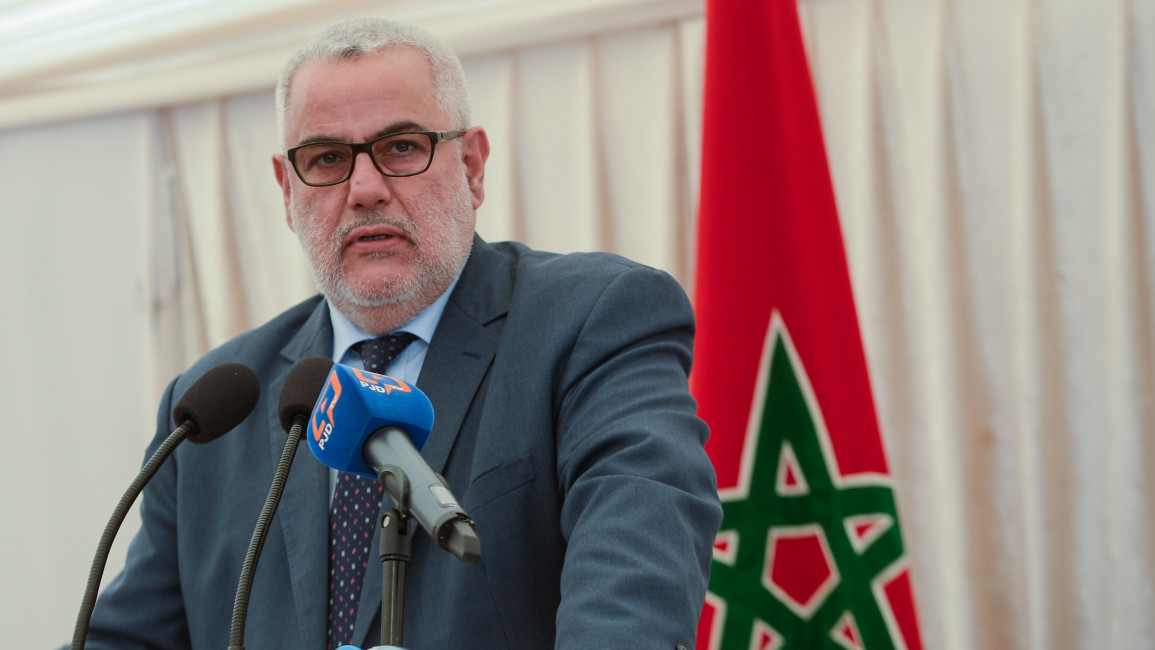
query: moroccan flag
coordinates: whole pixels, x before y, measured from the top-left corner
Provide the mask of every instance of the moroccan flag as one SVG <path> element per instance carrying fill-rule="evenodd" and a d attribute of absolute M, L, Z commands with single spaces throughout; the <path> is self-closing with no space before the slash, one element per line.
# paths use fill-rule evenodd
<path fill-rule="evenodd" d="M 725 520 L 716 542 L 709 593 L 699 631 L 698 650 L 922 648 L 910 576 L 899 528 L 892 483 L 872 397 L 838 218 L 795 0 L 707 0 L 706 67 L 696 302 L 698 329 L 692 387 L 712 434 L 707 447 L 717 470 Z"/>

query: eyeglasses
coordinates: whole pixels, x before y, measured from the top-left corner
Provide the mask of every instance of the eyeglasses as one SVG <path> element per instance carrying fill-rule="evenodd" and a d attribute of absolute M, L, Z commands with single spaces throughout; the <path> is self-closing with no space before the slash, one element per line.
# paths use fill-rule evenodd
<path fill-rule="evenodd" d="M 427 171 L 431 165 L 436 145 L 440 142 L 461 137 L 466 130 L 452 130 L 435 132 L 415 131 L 388 134 L 366 142 L 356 144 L 339 142 L 315 142 L 288 149 L 287 156 L 301 180 L 308 186 L 327 186 L 342 183 L 351 177 L 357 156 L 363 152 L 368 154 L 374 165 L 381 174 L 392 177 L 404 177 L 417 175 Z"/>

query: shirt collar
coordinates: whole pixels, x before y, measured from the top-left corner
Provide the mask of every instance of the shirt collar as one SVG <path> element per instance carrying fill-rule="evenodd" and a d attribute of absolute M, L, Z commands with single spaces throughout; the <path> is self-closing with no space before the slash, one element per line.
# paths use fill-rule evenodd
<path fill-rule="evenodd" d="M 460 277 L 460 270 L 452 283 L 436 300 L 394 332 L 403 331 L 412 333 L 428 345 L 431 341 L 449 298 Z M 339 361 L 343 358 L 351 346 L 362 341 L 376 338 L 359 327 L 337 310 L 331 301 L 327 301 L 334 337 L 333 342 L 332 359 Z"/>

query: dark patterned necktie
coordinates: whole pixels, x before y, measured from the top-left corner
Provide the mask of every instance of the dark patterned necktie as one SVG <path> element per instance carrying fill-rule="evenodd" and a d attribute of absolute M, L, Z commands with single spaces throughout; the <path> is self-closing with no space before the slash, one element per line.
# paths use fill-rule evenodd
<path fill-rule="evenodd" d="M 379 481 L 340 471 L 330 513 L 330 534 L 328 642 L 329 650 L 351 642 L 353 625 L 383 491 Z M 417 336 L 406 332 L 399 332 L 359 343 L 353 347 L 360 352 L 366 370 L 383 375 L 386 368 Z"/>

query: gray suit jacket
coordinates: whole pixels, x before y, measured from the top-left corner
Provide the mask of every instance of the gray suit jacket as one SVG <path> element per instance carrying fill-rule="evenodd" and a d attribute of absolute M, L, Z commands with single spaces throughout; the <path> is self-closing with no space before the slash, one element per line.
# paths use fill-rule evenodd
<path fill-rule="evenodd" d="M 721 519 L 713 470 L 702 447 L 708 433 L 687 390 L 693 331 L 692 311 L 680 286 L 666 274 L 608 254 L 551 255 L 510 243 L 491 245 L 479 239 L 440 321 L 417 383 L 435 407 L 435 428 L 423 452 L 475 520 L 483 554 L 480 563 L 465 566 L 417 530 L 406 582 L 405 645 L 412 650 L 451 648 L 660 648 L 691 647 L 707 582 L 712 544 Z M 207 445 L 181 445 L 143 494 L 141 529 L 131 546 L 125 570 L 102 593 L 92 620 L 89 648 L 226 648 L 239 569 L 286 437 L 276 414 L 281 387 L 290 368 L 305 357 L 331 354 L 332 331 L 324 301 L 317 296 L 211 352 L 170 385 L 160 406 L 158 434 L 148 453 L 174 428 L 170 410 L 186 388 L 208 369 L 229 360 L 248 364 L 262 380 L 262 396 L 256 409 L 238 429 Z M 256 571 L 245 639 L 249 650 L 326 647 L 328 471 L 301 446 Z M 382 571 L 373 552 L 358 608 L 353 643 L 365 648 L 379 644 Z"/>

